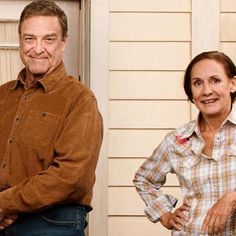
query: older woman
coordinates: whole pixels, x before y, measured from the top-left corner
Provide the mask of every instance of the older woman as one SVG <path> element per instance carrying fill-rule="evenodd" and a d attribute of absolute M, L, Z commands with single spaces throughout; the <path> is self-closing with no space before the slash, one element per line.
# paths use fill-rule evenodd
<path fill-rule="evenodd" d="M 236 123 L 236 106 L 234 106 L 234 102 L 236 94 L 236 68 L 230 58 L 224 54 L 219 52 L 205 52 L 196 56 L 187 67 L 184 78 L 184 88 L 189 100 L 196 105 L 199 111 L 198 119 L 188 123 L 168 134 L 147 160 L 143 164 L 135 174 L 134 183 L 139 194 L 146 204 L 145 214 L 151 221 L 155 222 L 160 221 L 163 226 L 172 230 L 172 235 L 192 235 L 196 236 L 203 235 L 236 235 Z M 179 181 L 183 197 L 183 205 L 177 209 L 174 208 L 178 200 L 174 197 L 163 193 L 160 189 L 165 183 L 167 173 L 175 173 Z"/>

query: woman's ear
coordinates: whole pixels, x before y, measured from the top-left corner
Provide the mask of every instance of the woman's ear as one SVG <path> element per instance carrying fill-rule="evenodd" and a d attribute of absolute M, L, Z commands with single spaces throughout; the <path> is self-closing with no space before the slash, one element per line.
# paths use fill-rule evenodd
<path fill-rule="evenodd" d="M 231 88 L 230 92 L 232 93 L 236 92 L 236 76 L 234 76 L 231 80 Z"/>

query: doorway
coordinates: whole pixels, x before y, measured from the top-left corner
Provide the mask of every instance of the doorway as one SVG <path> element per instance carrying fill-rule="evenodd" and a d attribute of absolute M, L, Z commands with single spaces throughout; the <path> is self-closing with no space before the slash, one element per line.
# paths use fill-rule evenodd
<path fill-rule="evenodd" d="M 89 87 L 90 83 L 90 0 L 54 0 L 65 12 L 68 18 L 68 35 L 69 35 L 67 47 L 63 57 L 63 60 L 66 67 L 67 73 L 78 79 Z M 0 85 L 12 80 L 16 79 L 19 72 L 23 67 L 19 54 L 18 31 L 18 24 L 21 12 L 26 5 L 32 1 L 26 0 L 0 0 L 0 77 Z M 86 230 L 86 235 L 88 234 L 88 230 Z"/>
<path fill-rule="evenodd" d="M 54 1 L 66 12 L 68 18 L 69 36 L 69 41 L 63 59 L 68 73 L 76 78 L 80 79 L 84 83 L 89 86 L 89 60 L 90 18 L 90 1 L 80 0 L 81 1 L 63 0 Z M 0 0 L 0 63 L 0 85 L 8 81 L 16 79 L 18 73 L 23 66 L 19 57 L 18 30 L 18 23 L 21 11 L 30 1 L 4 0 Z"/>

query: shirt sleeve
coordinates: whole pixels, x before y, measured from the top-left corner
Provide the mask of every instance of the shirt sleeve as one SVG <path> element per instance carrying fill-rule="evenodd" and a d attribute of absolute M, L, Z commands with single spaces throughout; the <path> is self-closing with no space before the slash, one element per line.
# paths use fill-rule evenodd
<path fill-rule="evenodd" d="M 177 202 L 176 198 L 170 195 L 164 193 L 159 189 L 166 183 L 166 177 L 167 173 L 172 172 L 171 164 L 168 157 L 169 155 L 168 146 L 166 138 L 154 151 L 152 155 L 148 158 L 146 160 L 141 166 L 136 173 L 133 181 L 137 191 L 146 205 L 145 212 L 148 219 L 153 222 L 157 222 L 163 214 L 171 211 L 175 206 Z"/>
<path fill-rule="evenodd" d="M 6 212 L 18 212 L 16 213 L 31 212 L 43 209 L 56 204 L 71 202 L 78 202 L 82 204 L 86 204 L 91 201 L 92 190 L 95 180 L 95 171 L 98 159 L 103 133 L 103 128 L 102 119 L 98 109 L 95 97 L 91 96 L 85 99 L 79 104 L 75 104 L 72 108 L 64 123 L 63 129 L 56 141 L 54 147 L 54 151 L 55 155 L 49 168 L 27 179 L 15 186 L 4 191 L 0 192 L 0 207 Z"/>

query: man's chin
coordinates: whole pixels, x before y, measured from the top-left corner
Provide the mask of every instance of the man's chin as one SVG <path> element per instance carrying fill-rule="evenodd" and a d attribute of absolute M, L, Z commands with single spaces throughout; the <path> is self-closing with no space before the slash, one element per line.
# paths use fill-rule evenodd
<path fill-rule="evenodd" d="M 41 76 L 45 75 L 47 72 L 47 70 L 43 69 L 41 69 L 29 68 L 30 73 L 33 75 L 38 77 Z"/>
<path fill-rule="evenodd" d="M 38 74 L 33 74 L 34 78 L 40 79 L 40 78 L 44 77 L 45 74 L 43 73 L 39 74 L 41 73 L 36 73 Z"/>

